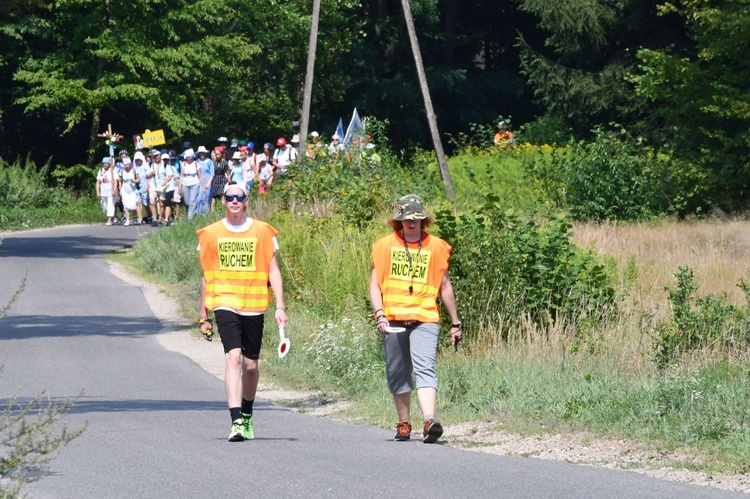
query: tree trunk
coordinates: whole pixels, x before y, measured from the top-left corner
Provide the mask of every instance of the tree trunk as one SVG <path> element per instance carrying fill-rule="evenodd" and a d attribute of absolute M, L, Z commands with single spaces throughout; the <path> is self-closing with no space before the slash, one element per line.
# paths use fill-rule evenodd
<path fill-rule="evenodd" d="M 455 200 L 455 194 L 438 130 L 436 118 L 433 107 L 427 82 L 420 50 L 416 34 L 414 23 L 409 4 L 409 0 L 402 0 L 403 9 L 416 67 L 425 104 L 425 108 L 436 154 L 441 174 L 442 179 L 445 185 L 446 193 L 451 200 Z"/>
<path fill-rule="evenodd" d="M 98 131 L 101 123 L 101 109 L 97 109 L 93 111 L 92 121 L 92 125 L 89 138 L 89 152 L 87 162 L 87 166 L 91 167 L 97 162 L 96 158 L 97 140 Z M 102 31 L 106 30 L 110 23 L 110 19 L 111 15 L 109 10 L 110 0 L 104 0 L 103 5 L 104 15 L 102 19 L 101 27 Z M 94 90 L 99 89 L 101 79 L 103 75 L 105 62 L 103 58 L 99 58 L 97 66 L 97 71 L 94 83 Z"/>
<path fill-rule="evenodd" d="M 321 0 L 313 0 L 313 11 L 308 54 L 303 101 L 303 105 L 300 128 L 300 134 L 299 151 L 300 157 L 307 157 L 307 149 L 306 142 L 308 131 L 313 81 L 316 50 L 320 8 Z"/>

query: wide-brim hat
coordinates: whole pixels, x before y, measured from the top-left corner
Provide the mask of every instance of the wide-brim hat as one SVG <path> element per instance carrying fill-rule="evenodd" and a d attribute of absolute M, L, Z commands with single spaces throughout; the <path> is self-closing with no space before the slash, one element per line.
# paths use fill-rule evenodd
<path fill-rule="evenodd" d="M 242 158 L 242 156 L 240 152 L 239 151 L 235 151 L 233 154 L 231 159 L 236 160 L 241 160 Z"/>
<path fill-rule="evenodd" d="M 201 145 L 202 146 L 199 146 L 196 152 L 199 153 L 204 153 L 208 154 L 208 151 L 205 146 Z"/>
<path fill-rule="evenodd" d="M 399 211 L 393 216 L 393 220 L 399 221 L 408 220 L 423 220 L 429 218 L 429 216 L 424 210 L 423 201 L 421 197 L 413 194 L 402 196 L 395 204 L 395 208 Z"/>

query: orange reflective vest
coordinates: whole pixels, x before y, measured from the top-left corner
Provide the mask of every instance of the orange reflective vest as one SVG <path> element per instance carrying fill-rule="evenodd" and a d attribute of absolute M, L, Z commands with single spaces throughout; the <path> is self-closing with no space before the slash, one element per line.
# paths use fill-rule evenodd
<path fill-rule="evenodd" d="M 246 232 L 235 232 L 228 230 L 222 220 L 197 231 L 200 244 L 200 261 L 206 281 L 205 307 L 210 311 L 220 307 L 226 307 L 238 312 L 246 312 L 263 313 L 269 308 L 270 298 L 268 279 L 270 266 L 274 253 L 273 237 L 278 233 L 273 227 L 264 222 L 254 220 Z"/>
<path fill-rule="evenodd" d="M 372 254 L 373 265 L 383 298 L 383 311 L 389 321 L 412 320 L 429 323 L 439 323 L 439 312 L 437 300 L 442 280 L 447 270 L 451 247 L 448 243 L 423 231 L 422 236 L 421 250 L 418 242 L 407 243 L 411 263 L 406 251 L 404 241 L 400 233 L 395 232 L 374 243 Z"/>

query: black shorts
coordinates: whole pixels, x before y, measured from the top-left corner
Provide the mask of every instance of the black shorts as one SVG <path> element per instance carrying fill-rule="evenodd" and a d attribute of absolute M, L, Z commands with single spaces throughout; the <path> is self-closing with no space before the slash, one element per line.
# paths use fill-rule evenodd
<path fill-rule="evenodd" d="M 171 207 L 175 204 L 173 200 L 175 191 L 167 191 L 163 194 L 165 195 L 165 199 L 163 201 L 164 206 L 167 207 Z"/>
<path fill-rule="evenodd" d="M 215 317 L 218 330 L 224 349 L 225 353 L 237 348 L 241 348 L 244 357 L 252 359 L 258 359 L 261 347 L 263 334 L 264 315 L 243 316 L 226 310 L 215 310 Z"/>

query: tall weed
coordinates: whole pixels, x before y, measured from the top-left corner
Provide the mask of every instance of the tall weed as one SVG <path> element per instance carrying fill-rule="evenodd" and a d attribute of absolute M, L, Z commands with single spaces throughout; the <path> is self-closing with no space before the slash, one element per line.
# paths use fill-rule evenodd
<path fill-rule="evenodd" d="M 47 183 L 49 175 L 49 162 L 40 168 L 27 157 L 23 165 L 19 158 L 11 164 L 0 158 L 0 206 L 7 207 L 12 207 L 21 205 L 29 207 L 45 207 L 61 201 L 59 194 L 62 194 L 59 190 L 51 188 Z"/>
<path fill-rule="evenodd" d="M 675 287 L 666 286 L 673 315 L 669 319 L 658 324 L 655 329 L 653 342 L 654 360 L 661 369 L 673 363 L 679 354 L 702 348 L 710 348 L 730 354 L 738 350 L 745 350 L 750 344 L 750 300 L 740 307 L 728 302 L 726 294 L 719 295 L 711 294 L 697 298 L 698 285 L 694 283 L 693 272 L 689 267 L 680 267 L 675 275 Z M 749 297 L 746 281 L 742 280 L 739 284 Z"/>

